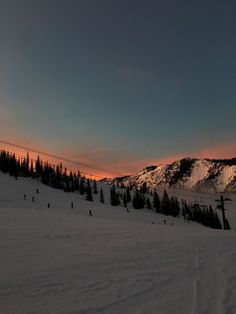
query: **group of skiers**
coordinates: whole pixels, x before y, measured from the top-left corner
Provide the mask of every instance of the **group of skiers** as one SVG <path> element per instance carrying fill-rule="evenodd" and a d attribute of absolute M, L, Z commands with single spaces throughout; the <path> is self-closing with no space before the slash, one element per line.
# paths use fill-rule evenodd
<path fill-rule="evenodd" d="M 74 209 L 74 204 L 72 200 L 71 205 L 71 209 Z M 89 210 L 89 216 L 93 216 L 92 214 L 92 210 Z M 33 195 L 32 197 L 32 201 L 34 204 L 35 200 L 35 198 Z M 49 202 L 47 204 L 48 209 L 49 208 L 51 207 L 51 206 Z M 165 225 L 167 224 L 167 223 L 165 219 L 163 221 L 164 226 Z M 36 189 L 36 194 L 39 194 L 39 189 Z M 26 194 L 24 194 L 24 200 L 26 200 L 27 196 L 26 198 Z M 127 206 L 126 211 L 129 213 L 130 212 Z M 172 221 L 171 226 L 175 225 L 174 224 Z M 155 224 L 154 220 L 152 223 L 153 224 Z"/>
<path fill-rule="evenodd" d="M 34 204 L 35 200 L 35 198 L 33 195 L 32 197 L 32 201 Z M 25 201 L 27 198 L 26 194 L 25 193 L 23 197 Z M 51 207 L 51 206 L 49 202 L 47 204 L 48 209 L 49 208 Z M 36 189 L 36 194 L 39 194 L 39 189 Z"/>

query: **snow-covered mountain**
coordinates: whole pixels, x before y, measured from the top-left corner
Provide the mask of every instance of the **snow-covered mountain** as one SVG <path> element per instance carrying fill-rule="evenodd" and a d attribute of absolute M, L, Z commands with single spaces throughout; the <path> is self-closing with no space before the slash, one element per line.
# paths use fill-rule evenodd
<path fill-rule="evenodd" d="M 228 160 L 213 160 L 203 159 L 185 158 L 166 165 L 152 166 L 147 167 L 141 171 L 134 175 L 123 177 L 119 177 L 112 180 L 107 180 L 108 184 L 114 182 L 126 185 L 129 184 L 139 187 L 146 183 L 148 187 L 157 188 L 182 188 L 190 190 L 220 192 L 236 192 L 236 158 Z"/>

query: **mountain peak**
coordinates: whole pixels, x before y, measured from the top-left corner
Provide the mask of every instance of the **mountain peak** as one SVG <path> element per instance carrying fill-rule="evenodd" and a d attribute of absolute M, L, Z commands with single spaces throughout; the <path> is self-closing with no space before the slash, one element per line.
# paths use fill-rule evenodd
<path fill-rule="evenodd" d="M 186 157 L 166 165 L 160 165 L 156 166 L 152 165 L 145 168 L 136 174 L 122 178 L 115 178 L 112 182 L 122 183 L 125 185 L 130 185 L 140 187 L 146 182 L 147 187 L 154 188 L 182 188 L 186 189 L 216 192 L 236 192 L 236 158 L 228 159 L 210 160 L 212 159 L 199 159 L 190 157 Z"/>

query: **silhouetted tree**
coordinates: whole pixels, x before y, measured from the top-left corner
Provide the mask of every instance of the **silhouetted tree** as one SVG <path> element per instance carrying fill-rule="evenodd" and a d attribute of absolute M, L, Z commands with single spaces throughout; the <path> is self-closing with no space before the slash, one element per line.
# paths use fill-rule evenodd
<path fill-rule="evenodd" d="M 95 179 L 93 182 L 93 193 L 96 194 L 98 193 L 97 188 L 97 184 Z"/>
<path fill-rule="evenodd" d="M 86 200 L 89 201 L 93 201 L 92 192 L 90 184 L 90 180 L 88 179 L 87 179 L 86 194 Z"/>
<path fill-rule="evenodd" d="M 146 205 L 148 209 L 152 209 L 151 201 L 150 200 L 148 196 L 146 199 Z"/>
<path fill-rule="evenodd" d="M 145 202 L 145 198 L 143 194 L 142 195 L 141 191 L 136 188 L 133 196 L 133 208 L 136 209 L 140 209 L 144 208 Z"/>
<path fill-rule="evenodd" d="M 127 207 L 127 199 L 126 192 L 124 192 L 123 195 L 123 206 L 126 207 Z"/>
<path fill-rule="evenodd" d="M 153 196 L 153 207 L 157 213 L 160 213 L 161 211 L 161 202 L 158 194 L 155 190 Z"/>
<path fill-rule="evenodd" d="M 104 195 L 102 187 L 100 190 L 100 202 L 103 203 L 104 203 Z"/>
<path fill-rule="evenodd" d="M 168 195 L 165 189 L 164 191 L 161 202 L 161 213 L 165 215 L 169 215 L 171 214 L 170 209 L 170 200 Z"/>
<path fill-rule="evenodd" d="M 119 194 L 120 193 L 117 193 L 115 188 L 114 183 L 110 189 L 110 202 L 112 206 L 115 206 L 120 205 Z"/>

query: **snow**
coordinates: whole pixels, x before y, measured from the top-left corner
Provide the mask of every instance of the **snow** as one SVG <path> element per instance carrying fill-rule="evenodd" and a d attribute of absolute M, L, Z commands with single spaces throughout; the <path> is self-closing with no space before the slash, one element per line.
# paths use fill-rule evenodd
<path fill-rule="evenodd" d="M 227 166 L 223 168 L 220 174 L 217 179 L 218 190 L 220 191 L 224 190 L 226 184 L 228 185 L 235 178 L 236 174 L 236 166 Z"/>
<path fill-rule="evenodd" d="M 186 187 L 186 188 L 190 189 L 190 190 L 195 188 L 199 182 L 200 182 L 206 178 L 209 174 L 209 170 L 211 166 L 210 162 L 205 160 L 197 160 L 195 163 L 191 173 L 191 175 L 188 179 L 185 185 Z"/>
<path fill-rule="evenodd" d="M 222 163 L 211 160 L 201 159 L 192 159 L 193 163 L 188 172 L 184 177 L 179 179 L 174 185 L 176 187 L 191 190 L 210 192 L 236 192 L 236 165 L 228 166 Z M 179 171 L 182 159 L 168 165 L 159 165 L 153 170 L 149 170 L 149 167 L 146 168 L 134 175 L 125 178 L 122 182 L 126 185 L 130 183 L 140 187 L 144 183 L 146 183 L 148 187 L 155 188 L 169 188 L 170 184 L 172 186 L 171 180 L 175 174 Z M 113 180 L 107 180 L 108 184 Z M 192 160 L 189 158 L 185 158 L 186 159 Z"/>
<path fill-rule="evenodd" d="M 93 203 L 84 201 L 78 194 L 62 192 L 45 186 L 36 181 L 21 178 L 17 181 L 6 175 L 0 174 L 0 313 L 8 314 L 75 313 L 139 313 L 172 313 L 190 314 L 205 313 L 236 313 L 236 249 L 235 245 L 236 231 L 213 230 L 193 223 L 186 224 L 182 219 L 165 217 L 149 211 L 132 210 L 128 214 L 124 208 L 99 204 L 96 198 Z M 93 217 L 88 216 L 88 209 L 92 209 Z M 27 196 L 27 201 L 22 200 L 24 192 Z M 74 202 L 74 209 L 70 208 L 70 201 Z M 107 201 L 109 186 L 104 196 Z M 158 224 L 167 219 L 167 225 Z M 47 202 L 51 202 L 51 208 L 47 208 Z M 35 204 L 30 200 L 35 195 Z M 40 193 L 34 194 L 37 187 Z M 169 225 L 174 220 L 174 226 Z"/>

